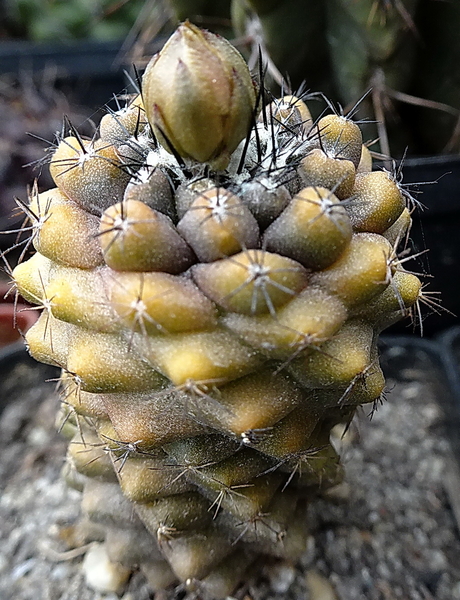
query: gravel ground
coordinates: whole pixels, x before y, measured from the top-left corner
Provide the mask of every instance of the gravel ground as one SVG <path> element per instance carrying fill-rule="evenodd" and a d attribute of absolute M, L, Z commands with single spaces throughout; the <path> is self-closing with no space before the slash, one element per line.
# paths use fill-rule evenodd
<path fill-rule="evenodd" d="M 458 483 L 449 443 L 444 432 L 444 413 L 436 398 L 440 393 L 423 352 L 414 357 L 413 367 L 401 369 L 397 379 L 390 379 L 388 399 L 370 419 L 363 409 L 341 442 L 347 480 L 327 499 L 318 500 L 310 506 L 312 533 L 304 555 L 298 565 L 265 564 L 260 575 L 235 595 L 242 600 L 460 600 L 460 535 L 451 504 L 455 505 L 453 491 Z M 59 476 L 66 444 L 54 431 L 54 416 L 58 402 L 51 384 L 39 384 L 45 377 L 42 366 L 27 363 L 3 378 L 0 401 L 10 400 L 0 419 L 0 600 L 115 600 L 117 596 L 97 593 L 87 588 L 80 569 L 84 549 L 69 552 L 64 540 L 67 529 L 78 518 L 80 494 L 67 488 Z M 153 598 L 140 575 L 134 575 L 122 600 L 147 600 Z M 184 593 L 176 592 L 155 595 L 155 600 L 182 598 Z M 389 356 L 397 360 L 402 350 L 392 347 Z"/>

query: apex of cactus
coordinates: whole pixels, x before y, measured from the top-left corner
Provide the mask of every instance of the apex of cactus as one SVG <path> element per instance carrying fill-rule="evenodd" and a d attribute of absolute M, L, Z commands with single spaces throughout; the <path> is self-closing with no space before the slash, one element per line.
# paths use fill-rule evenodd
<path fill-rule="evenodd" d="M 176 151 L 180 156 L 202 162 L 209 162 L 217 169 L 225 168 L 233 151 L 249 131 L 256 100 L 255 89 L 247 66 L 240 54 L 228 41 L 216 35 L 198 28 L 186 21 L 174 33 L 160 52 L 151 59 L 143 76 L 143 96 L 147 117 L 160 143 L 170 152 Z"/>

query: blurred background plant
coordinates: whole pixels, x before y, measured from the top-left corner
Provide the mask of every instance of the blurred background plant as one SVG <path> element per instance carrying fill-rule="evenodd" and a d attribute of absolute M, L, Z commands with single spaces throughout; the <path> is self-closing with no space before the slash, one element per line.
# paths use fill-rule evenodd
<path fill-rule="evenodd" d="M 4 17 L 2 34 L 17 38 L 23 38 L 39 42 L 59 41 L 79 39 L 116 40 L 123 38 L 130 30 L 146 0 L 4 0 L 5 5 L 2 12 Z"/>

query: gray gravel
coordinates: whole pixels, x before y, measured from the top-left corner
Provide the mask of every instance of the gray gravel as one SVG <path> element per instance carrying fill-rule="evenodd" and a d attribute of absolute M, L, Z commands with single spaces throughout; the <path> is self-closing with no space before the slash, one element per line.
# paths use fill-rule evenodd
<path fill-rule="evenodd" d="M 318 500 L 309 507 L 313 533 L 299 565 L 264 565 L 260 575 L 234 595 L 243 600 L 460 600 L 460 535 L 446 490 L 455 488 L 457 482 L 449 444 L 443 429 L 444 416 L 427 363 L 423 358 L 410 369 L 401 374 L 404 381 L 388 380 L 389 398 L 369 420 L 367 410 L 362 410 L 343 439 L 338 438 L 346 470 L 346 481 L 327 499 Z M 40 374 L 29 365 L 28 370 L 13 373 L 2 387 L 13 399 L 0 417 L 0 600 L 116 600 L 117 596 L 100 594 L 87 588 L 80 572 L 81 557 L 68 552 L 64 536 L 79 514 L 79 494 L 67 488 L 59 476 L 66 444 L 54 431 L 54 417 L 58 402 L 50 384 L 40 386 Z M 136 574 L 131 580 L 122 600 L 149 600 L 150 595 L 141 576 Z M 10 382 L 28 382 L 27 377 L 35 377 L 35 384 L 22 385 L 20 396 Z M 155 595 L 157 600 L 174 597 L 173 593 Z"/>

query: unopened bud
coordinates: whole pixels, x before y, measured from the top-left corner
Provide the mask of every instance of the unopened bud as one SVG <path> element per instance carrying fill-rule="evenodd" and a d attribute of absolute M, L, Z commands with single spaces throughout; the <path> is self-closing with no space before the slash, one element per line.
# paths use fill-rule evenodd
<path fill-rule="evenodd" d="M 250 129 L 256 100 L 255 90 L 247 65 L 236 49 L 225 39 L 185 22 L 175 32 L 160 52 L 151 59 L 143 76 L 143 98 L 147 117 L 160 143 L 170 152 L 177 152 L 180 156 L 202 162 L 210 162 L 215 169 L 225 168 L 232 153 Z"/>

